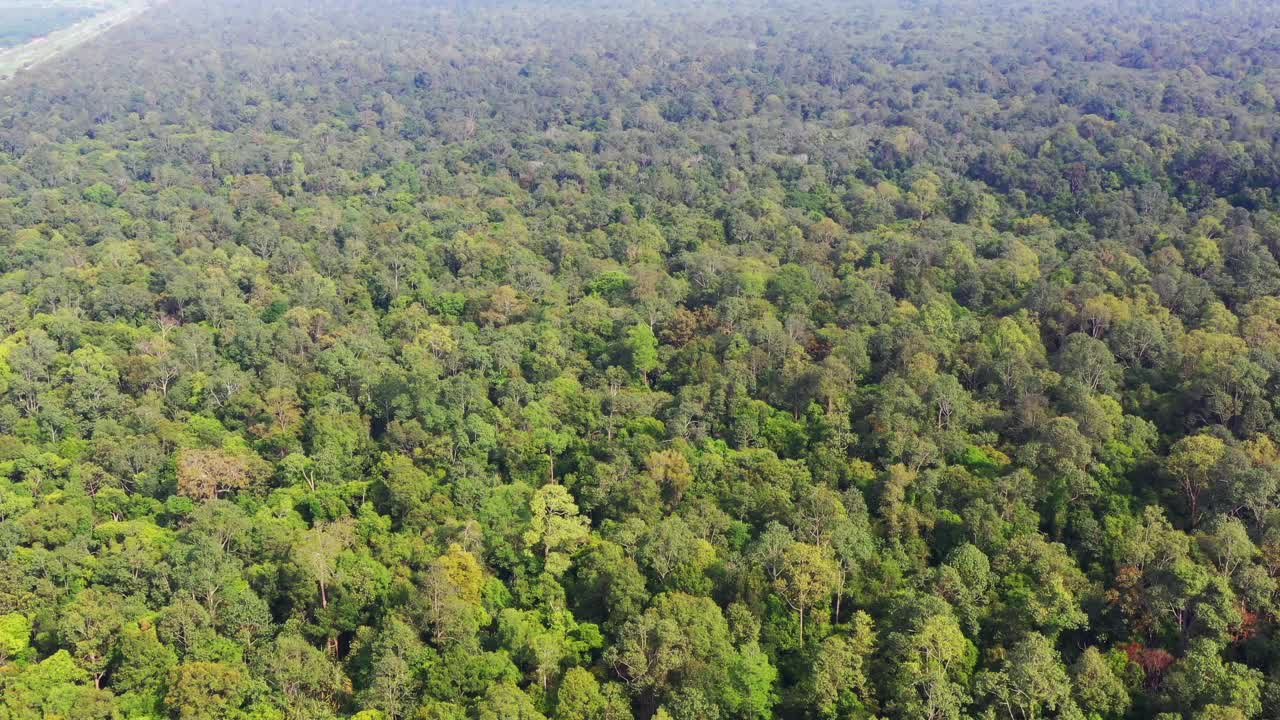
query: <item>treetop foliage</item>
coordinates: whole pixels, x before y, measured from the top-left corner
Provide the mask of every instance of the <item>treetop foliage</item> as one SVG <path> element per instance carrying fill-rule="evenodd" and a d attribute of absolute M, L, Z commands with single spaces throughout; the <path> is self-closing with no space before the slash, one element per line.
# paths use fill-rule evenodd
<path fill-rule="evenodd" d="M 486 2 L 173 0 L 0 88 L 0 638 L 0 719 L 616 720 L 1280 718 L 1280 147 L 1278 6 L 1261 2 L 873 2 L 618 3 L 613 0 Z"/>

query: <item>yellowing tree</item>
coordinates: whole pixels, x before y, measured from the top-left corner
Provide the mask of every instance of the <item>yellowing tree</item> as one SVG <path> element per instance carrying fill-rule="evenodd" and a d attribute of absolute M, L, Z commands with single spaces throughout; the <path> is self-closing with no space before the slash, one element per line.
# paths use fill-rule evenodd
<path fill-rule="evenodd" d="M 183 449 L 177 454 L 176 469 L 179 494 L 198 500 L 209 500 L 234 491 L 246 489 L 257 474 L 253 464 L 248 458 L 216 449 Z"/>

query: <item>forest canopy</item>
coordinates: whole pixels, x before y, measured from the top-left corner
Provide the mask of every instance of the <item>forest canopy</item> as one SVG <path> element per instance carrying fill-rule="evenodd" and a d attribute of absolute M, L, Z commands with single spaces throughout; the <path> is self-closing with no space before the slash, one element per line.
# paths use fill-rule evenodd
<path fill-rule="evenodd" d="M 0 720 L 326 720 L 967 720 L 1280 720 L 1280 54 L 1280 7 L 1267 1 L 745 2 L 174 0 L 0 86 Z"/>

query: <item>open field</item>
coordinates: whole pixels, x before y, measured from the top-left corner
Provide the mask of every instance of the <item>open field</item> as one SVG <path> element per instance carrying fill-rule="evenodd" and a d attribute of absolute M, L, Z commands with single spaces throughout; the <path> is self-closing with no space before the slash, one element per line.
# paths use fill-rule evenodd
<path fill-rule="evenodd" d="M 85 7 L 100 6 L 100 11 L 68 27 L 60 29 L 17 46 L 0 50 L 0 81 L 7 80 L 23 70 L 48 60 L 95 37 L 101 33 L 138 15 L 155 4 L 155 0 L 122 0 L 115 2 L 82 3 Z M 0 12 L 9 9 L 8 4 L 0 3 Z M 51 8 L 65 6 L 55 3 L 50 3 Z"/>
<path fill-rule="evenodd" d="M 88 18 L 98 13 L 96 8 L 81 6 L 14 5 L 0 4 L 0 49 L 18 46 L 40 38 L 58 30 Z"/>

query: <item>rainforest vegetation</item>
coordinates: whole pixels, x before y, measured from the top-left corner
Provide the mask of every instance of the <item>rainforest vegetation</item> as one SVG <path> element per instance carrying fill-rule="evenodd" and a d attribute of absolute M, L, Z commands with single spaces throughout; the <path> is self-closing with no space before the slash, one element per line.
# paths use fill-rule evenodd
<path fill-rule="evenodd" d="M 1048 0 L 635 2 L 620 0 L 174 0 L 0 86 L 0 720 L 326 720 L 1050 720 L 1277 720 L 1280 707 L 1280 6 L 1270 2 Z"/>

